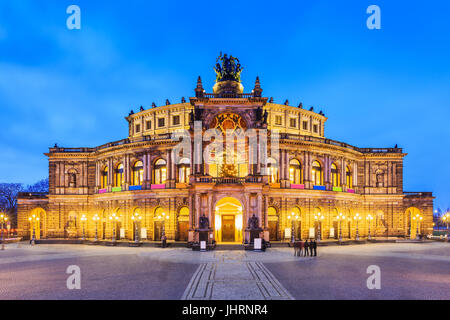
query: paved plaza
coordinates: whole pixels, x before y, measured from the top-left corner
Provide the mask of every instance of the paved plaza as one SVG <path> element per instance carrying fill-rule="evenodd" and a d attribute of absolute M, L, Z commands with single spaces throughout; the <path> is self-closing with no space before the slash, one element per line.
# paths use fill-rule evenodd
<path fill-rule="evenodd" d="M 6 250 L 0 252 L 0 299 L 176 299 L 199 300 L 231 299 L 254 300 L 329 299 L 450 299 L 450 244 L 439 242 L 421 243 L 392 243 L 320 247 L 317 257 L 294 257 L 292 248 L 270 248 L 266 252 L 226 251 L 195 252 L 184 248 L 136 248 L 83 245 L 41 245 L 31 246 L 26 243 L 7 244 Z M 69 276 L 66 271 L 70 265 L 79 266 L 81 273 L 81 289 L 68 290 L 66 283 Z M 372 275 L 367 273 L 367 268 L 372 265 L 379 266 L 381 273 L 381 289 L 367 289 L 367 279 Z"/>

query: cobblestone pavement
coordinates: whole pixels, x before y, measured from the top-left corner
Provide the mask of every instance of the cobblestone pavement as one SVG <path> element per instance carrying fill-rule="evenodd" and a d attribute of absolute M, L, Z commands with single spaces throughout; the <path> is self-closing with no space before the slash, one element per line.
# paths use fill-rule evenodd
<path fill-rule="evenodd" d="M 221 299 L 436 299 L 450 299 L 450 243 L 396 243 L 319 247 L 318 257 L 293 257 L 293 248 L 270 248 L 266 252 L 228 251 L 195 252 L 184 248 L 143 248 L 109 247 L 82 245 L 48 245 L 8 244 L 5 251 L 0 251 L 0 299 Z M 67 275 L 66 270 L 69 265 L 80 265 L 82 276 L 82 290 L 68 290 L 66 286 Z M 366 283 L 368 276 L 366 269 L 370 265 L 378 265 L 381 270 L 382 290 L 368 290 Z"/>

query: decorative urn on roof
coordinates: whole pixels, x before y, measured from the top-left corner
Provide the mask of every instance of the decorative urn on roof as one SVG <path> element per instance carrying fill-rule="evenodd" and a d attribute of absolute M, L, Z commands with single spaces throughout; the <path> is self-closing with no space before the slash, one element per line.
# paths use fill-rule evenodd
<path fill-rule="evenodd" d="M 213 88 L 213 92 L 218 95 L 227 94 L 242 94 L 244 89 L 241 83 L 240 75 L 243 69 L 238 58 L 224 54 L 222 54 L 222 51 L 216 61 L 216 65 L 214 69 L 216 73 L 216 82 Z"/>

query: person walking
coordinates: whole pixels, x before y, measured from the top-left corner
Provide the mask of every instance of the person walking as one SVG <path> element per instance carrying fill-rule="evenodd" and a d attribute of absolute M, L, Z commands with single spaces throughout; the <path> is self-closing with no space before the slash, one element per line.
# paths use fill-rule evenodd
<path fill-rule="evenodd" d="M 299 247 L 299 243 L 297 242 L 293 242 L 294 252 L 294 256 L 298 256 Z"/>
<path fill-rule="evenodd" d="M 317 244 L 316 240 L 314 240 L 313 245 L 314 256 L 317 256 Z"/>
<path fill-rule="evenodd" d="M 304 246 L 305 250 L 305 257 L 309 255 L 309 249 L 310 243 L 308 242 L 308 238 L 305 242 Z"/>
<path fill-rule="evenodd" d="M 304 243 L 301 239 L 299 242 L 299 257 L 301 257 L 304 253 Z"/>
<path fill-rule="evenodd" d="M 310 255 L 312 258 L 313 254 L 313 245 L 314 247 L 313 238 L 312 240 L 311 238 L 309 247 L 310 251 Z"/>

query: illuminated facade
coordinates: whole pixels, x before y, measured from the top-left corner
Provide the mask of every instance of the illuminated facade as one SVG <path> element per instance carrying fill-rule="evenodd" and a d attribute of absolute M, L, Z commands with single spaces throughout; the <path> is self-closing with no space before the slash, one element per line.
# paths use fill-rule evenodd
<path fill-rule="evenodd" d="M 212 239 L 218 242 L 248 242 L 247 220 L 255 214 L 262 231 L 261 235 L 269 242 L 295 238 L 352 238 L 373 236 L 402 236 L 415 238 L 417 233 L 426 234 L 432 231 L 433 196 L 427 192 L 408 193 L 403 191 L 403 159 L 406 154 L 399 148 L 360 148 L 325 138 L 324 134 L 326 118 L 324 114 L 289 105 L 288 100 L 281 105 L 263 96 L 258 78 L 251 93 L 243 93 L 238 67 L 233 78 L 225 78 L 220 71 L 212 93 L 206 93 L 199 76 L 194 97 L 175 104 L 170 103 L 131 114 L 126 118 L 129 126 L 129 135 L 126 139 L 91 148 L 65 148 L 54 146 L 47 154 L 49 161 L 49 194 L 21 194 L 19 199 L 18 228 L 22 236 L 30 238 L 33 228 L 37 238 L 82 238 L 83 227 L 87 237 L 109 240 L 114 236 L 118 239 L 135 239 L 136 231 L 140 239 L 160 240 L 163 231 L 169 240 L 196 242 L 198 238 L 199 218 L 204 215 L 209 218 Z M 212 141 L 204 135 L 211 128 L 223 133 L 227 131 L 242 133 L 251 130 L 257 134 L 256 144 L 246 141 L 231 150 L 206 150 Z M 191 140 L 188 144 L 195 150 L 196 123 L 203 140 L 200 144 L 201 154 L 208 154 L 211 159 L 199 162 L 195 159 L 196 152 L 178 153 L 172 134 L 185 130 Z M 248 160 L 254 154 L 257 162 Z"/>

